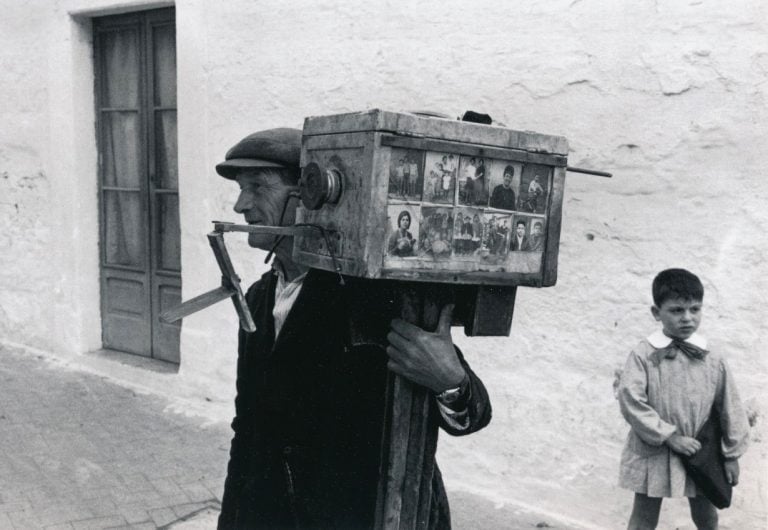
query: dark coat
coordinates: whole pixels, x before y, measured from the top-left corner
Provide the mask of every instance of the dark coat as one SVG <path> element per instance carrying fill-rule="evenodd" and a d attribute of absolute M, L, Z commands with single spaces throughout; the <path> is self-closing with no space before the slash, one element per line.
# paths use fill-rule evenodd
<path fill-rule="evenodd" d="M 517 236 L 514 231 L 511 236 L 512 239 L 511 244 L 511 250 L 516 251 L 526 251 L 530 250 L 530 244 L 528 236 L 526 235 L 523 236 L 522 241 L 520 245 L 518 245 L 518 241 Z"/>
<path fill-rule="evenodd" d="M 510 210 L 514 210 L 516 202 L 515 199 L 515 194 L 512 188 L 505 188 L 502 184 L 498 184 L 493 190 L 490 200 L 490 207 Z"/>
<path fill-rule="evenodd" d="M 231 424 L 234 432 L 218 528 L 323 528 L 369 528 L 373 526 L 380 464 L 385 397 L 387 355 L 379 346 L 350 346 L 346 297 L 350 294 L 338 285 L 338 276 L 321 271 L 311 270 L 275 344 L 272 312 L 276 281 L 275 273 L 269 272 L 250 288 L 246 296 L 257 326 L 255 334 L 240 332 L 237 372 L 236 416 Z M 470 427 L 464 434 L 483 428 L 490 420 L 490 404 L 484 386 L 464 363 L 471 380 Z M 450 528 L 448 505 L 439 471 L 435 468 L 430 527 Z"/>

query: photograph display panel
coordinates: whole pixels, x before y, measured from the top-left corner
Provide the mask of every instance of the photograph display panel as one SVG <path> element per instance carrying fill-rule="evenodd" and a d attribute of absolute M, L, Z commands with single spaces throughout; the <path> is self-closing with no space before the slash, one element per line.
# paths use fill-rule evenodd
<path fill-rule="evenodd" d="M 387 230 L 385 254 L 390 257 L 399 258 L 407 258 L 416 256 L 418 245 L 417 237 L 419 232 L 419 207 L 407 205 L 391 205 L 388 207 Z"/>
<path fill-rule="evenodd" d="M 389 173 L 389 182 L 388 197 L 391 199 L 397 199 L 409 201 L 420 201 L 424 184 L 424 151 L 412 149 L 393 148 L 391 153 Z"/>
<path fill-rule="evenodd" d="M 493 160 L 489 168 L 489 189 L 491 190 L 489 202 L 489 207 L 504 210 L 513 211 L 517 209 L 517 199 L 520 195 L 520 187 L 523 163 L 500 160 Z"/>
<path fill-rule="evenodd" d="M 509 250 L 513 217 L 510 215 L 487 213 L 485 218 L 487 219 L 485 233 L 482 246 L 486 253 L 487 258 L 497 260 L 502 260 L 507 254 Z"/>
<path fill-rule="evenodd" d="M 487 166 L 490 165 L 490 159 L 481 157 L 467 156 L 461 156 L 460 161 L 458 179 L 458 204 L 470 206 L 487 206 L 488 201 Z"/>
<path fill-rule="evenodd" d="M 486 267 L 513 272 L 535 272 L 542 259 L 546 244 L 546 231 L 549 194 L 551 186 L 552 170 L 550 166 L 444 152 L 399 148 L 392 148 L 390 159 L 386 237 L 384 253 L 385 266 L 447 270 L 482 270 Z"/>
<path fill-rule="evenodd" d="M 523 168 L 522 173 L 518 203 L 518 210 L 524 212 L 544 214 L 547 209 L 547 198 L 549 194 L 549 186 L 551 169 L 547 166 L 536 164 L 526 164 Z"/>
<path fill-rule="evenodd" d="M 425 158 L 423 202 L 435 203 L 454 204 L 456 178 L 458 169 L 458 156 L 450 153 L 426 152 Z"/>
<path fill-rule="evenodd" d="M 433 207 L 423 206 L 421 212 L 420 227 L 418 245 L 418 256 L 428 258 L 437 260 L 450 258 L 454 231 L 453 208 L 441 207 Z"/>
<path fill-rule="evenodd" d="M 480 251 L 481 246 L 483 239 L 485 224 L 485 217 L 482 210 L 473 208 L 457 208 L 454 225 L 454 229 L 453 248 L 455 257 L 472 257 Z"/>
<path fill-rule="evenodd" d="M 534 251 L 539 252 L 544 250 L 545 238 L 545 219 L 537 216 L 521 215 L 514 215 L 514 225 L 512 229 L 510 247 L 510 251 Z"/>

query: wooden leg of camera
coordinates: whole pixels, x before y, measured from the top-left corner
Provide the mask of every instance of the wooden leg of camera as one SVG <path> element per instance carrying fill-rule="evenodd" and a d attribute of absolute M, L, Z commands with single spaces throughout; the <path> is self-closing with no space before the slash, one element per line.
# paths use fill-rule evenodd
<path fill-rule="evenodd" d="M 384 530 L 428 529 L 429 521 L 438 427 L 435 408 L 432 403 L 434 397 L 430 391 L 390 372 L 387 389 L 387 410 L 383 444 L 382 471 L 380 478 L 375 528 Z M 428 330 L 435 330 L 441 306 L 440 294 L 423 285 L 415 284 L 405 284 L 397 290 L 396 297 L 401 309 L 401 318 Z"/>

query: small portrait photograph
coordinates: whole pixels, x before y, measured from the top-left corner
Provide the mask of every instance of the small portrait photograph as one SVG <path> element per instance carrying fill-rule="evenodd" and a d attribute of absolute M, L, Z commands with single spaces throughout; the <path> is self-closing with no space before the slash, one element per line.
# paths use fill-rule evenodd
<path fill-rule="evenodd" d="M 543 251 L 545 242 L 544 219 L 540 217 L 517 215 L 514 218 L 510 243 L 509 248 L 513 251 Z"/>
<path fill-rule="evenodd" d="M 453 243 L 454 255 L 459 256 L 470 256 L 474 255 L 476 251 L 480 250 L 484 235 L 485 230 L 486 216 L 481 210 L 473 208 L 457 208 L 454 222 Z"/>
<path fill-rule="evenodd" d="M 423 171 L 423 164 L 424 152 L 420 150 L 393 148 L 391 152 L 388 197 L 392 199 L 415 201 L 421 201 L 421 192 L 424 186 Z"/>
<path fill-rule="evenodd" d="M 509 242 L 511 234 L 511 228 L 513 219 L 511 215 L 506 215 L 490 214 L 486 213 L 486 223 L 482 245 L 490 256 L 497 256 L 501 257 L 507 254 L 509 247 Z"/>
<path fill-rule="evenodd" d="M 458 169 L 458 156 L 450 153 L 426 152 L 425 159 L 423 201 L 433 203 L 454 204 L 454 199 L 457 173 Z"/>
<path fill-rule="evenodd" d="M 515 210 L 517 205 L 516 199 L 519 195 L 520 185 L 522 173 L 522 163 L 500 160 L 493 160 L 490 166 L 489 177 L 489 188 L 491 191 L 489 205 L 492 208 L 507 210 Z"/>
<path fill-rule="evenodd" d="M 547 166 L 535 164 L 527 164 L 523 166 L 520 187 L 520 191 L 518 201 L 518 211 L 534 213 L 545 213 L 547 206 L 551 168 Z"/>
<path fill-rule="evenodd" d="M 453 209 L 446 207 L 431 207 L 423 206 L 421 212 L 421 216 L 419 224 L 418 253 L 419 257 L 430 257 L 434 259 L 441 259 L 450 258 L 454 228 Z"/>
<path fill-rule="evenodd" d="M 490 162 L 490 159 L 480 157 L 468 156 L 461 156 L 460 161 L 458 175 L 459 198 L 458 203 L 462 205 L 473 206 L 487 206 L 488 202 L 488 195 L 487 166 Z"/>
<path fill-rule="evenodd" d="M 396 257 L 405 258 L 415 256 L 417 248 L 417 241 L 413 234 L 418 234 L 418 206 L 389 205 L 388 210 L 387 233 L 386 239 L 387 243 L 385 255 L 392 257 Z"/>
<path fill-rule="evenodd" d="M 529 237 L 529 251 L 544 251 L 546 234 L 545 231 L 545 218 L 534 218 L 529 221 L 530 232 Z"/>
<path fill-rule="evenodd" d="M 417 242 L 414 234 L 419 234 L 419 219 L 418 215 L 419 207 L 415 206 L 390 205 L 387 210 L 387 242 L 386 255 L 392 257 L 407 258 L 416 255 Z"/>

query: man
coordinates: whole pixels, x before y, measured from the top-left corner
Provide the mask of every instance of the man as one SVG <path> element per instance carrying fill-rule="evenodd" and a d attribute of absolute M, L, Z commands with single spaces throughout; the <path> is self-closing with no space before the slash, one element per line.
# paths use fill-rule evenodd
<path fill-rule="evenodd" d="M 531 212 L 538 212 L 540 204 L 539 203 L 539 198 L 544 194 L 544 190 L 541 184 L 540 177 L 539 175 L 535 175 L 533 180 L 529 183 L 528 192 L 528 196 L 529 208 Z"/>
<path fill-rule="evenodd" d="M 530 250 L 528 236 L 525 234 L 526 230 L 526 222 L 523 220 L 518 220 L 516 224 L 516 229 L 515 234 L 513 234 L 511 245 L 511 250 L 516 251 L 525 251 Z"/>
<path fill-rule="evenodd" d="M 494 187 L 490 201 L 490 207 L 511 210 L 515 210 L 515 194 L 512 188 L 512 182 L 515 169 L 513 165 L 506 165 L 503 176 L 503 183 Z"/>
<path fill-rule="evenodd" d="M 535 221 L 532 227 L 532 232 L 530 240 L 529 250 L 534 251 L 544 251 L 544 237 L 542 232 L 543 226 L 541 221 Z"/>
<path fill-rule="evenodd" d="M 231 426 L 234 431 L 219 523 L 220 529 L 241 528 L 371 528 L 374 520 L 379 473 L 387 368 L 434 392 L 441 428 L 454 435 L 468 434 L 486 426 L 492 413 L 485 388 L 453 346 L 450 336 L 451 306 L 442 310 L 437 330 L 432 334 L 401 320 L 392 320 L 387 347 L 352 345 L 349 330 L 349 300 L 362 294 L 348 283 L 342 287 L 336 274 L 308 269 L 292 260 L 292 239 L 254 233 L 249 234 L 249 246 L 275 252 L 272 267 L 245 295 L 258 329 L 253 334 L 240 331 L 238 352 L 236 414 Z M 219 174 L 240 184 L 241 192 L 234 209 L 253 225 L 293 225 L 296 216 L 301 130 L 273 129 L 249 135 L 231 149 L 217 169 Z M 450 528 L 450 516 L 439 470 L 435 467 L 430 504 L 430 528 Z"/>

